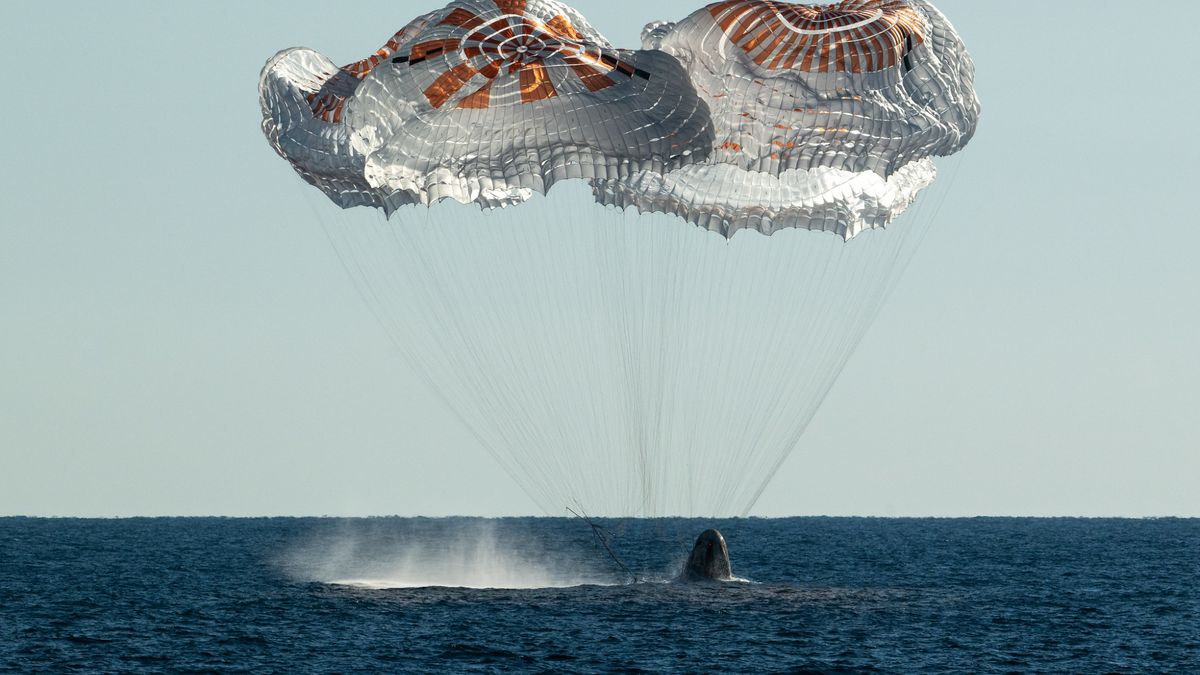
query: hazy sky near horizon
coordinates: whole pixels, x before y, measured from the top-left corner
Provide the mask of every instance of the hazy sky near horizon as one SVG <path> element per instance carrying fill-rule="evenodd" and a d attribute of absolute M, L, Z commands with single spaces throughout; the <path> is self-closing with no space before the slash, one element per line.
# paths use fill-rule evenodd
<path fill-rule="evenodd" d="M 309 189 L 270 149 L 259 131 L 257 73 L 280 48 L 305 44 L 347 63 L 371 52 L 429 3 L 380 3 L 350 12 L 343 3 L 290 0 L 286 2 L 2 3 L 6 137 L 0 179 L 0 515 L 513 515 L 538 513 L 533 504 L 418 382 L 359 299 L 302 193 Z M 798 447 L 759 502 L 755 515 L 1200 515 L 1200 313 L 1196 190 L 1200 137 L 1193 118 L 1200 105 L 1190 40 L 1169 31 L 1200 25 L 1200 5 L 1184 1 L 1158 3 L 1152 20 L 1125 3 L 1073 0 L 1023 6 L 974 0 L 937 2 L 956 25 L 977 62 L 983 121 L 934 230 Z M 615 44 L 633 47 L 646 21 L 681 18 L 702 3 L 576 0 L 572 3 Z"/>

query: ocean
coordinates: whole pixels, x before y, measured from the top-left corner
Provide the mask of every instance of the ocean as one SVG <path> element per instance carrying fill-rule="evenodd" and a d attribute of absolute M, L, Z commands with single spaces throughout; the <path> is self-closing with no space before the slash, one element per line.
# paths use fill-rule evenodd
<path fill-rule="evenodd" d="M 905 673 L 927 672 L 1200 673 L 1200 520 L 962 519 L 867 519 L 603 520 L 614 553 L 632 577 L 596 542 L 591 527 L 578 519 L 144 519 L 110 520 L 0 518 L 0 670 L 16 672 L 692 672 Z M 726 535 L 737 582 L 697 584 L 672 583 L 697 533 L 714 524 Z"/>

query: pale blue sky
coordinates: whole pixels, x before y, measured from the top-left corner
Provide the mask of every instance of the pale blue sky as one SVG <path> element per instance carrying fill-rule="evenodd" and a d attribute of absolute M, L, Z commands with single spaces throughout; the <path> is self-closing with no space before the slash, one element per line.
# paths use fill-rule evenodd
<path fill-rule="evenodd" d="M 0 514 L 81 515 L 196 514 L 525 514 L 537 510 L 414 378 L 355 294 L 302 193 L 306 188 L 260 136 L 256 83 L 261 64 L 283 46 L 308 45 L 346 63 L 372 51 L 426 5 L 293 2 L 2 3 L 6 142 L 0 172 Z M 1193 204 L 1200 144 L 1193 119 L 1200 106 L 1190 31 L 1200 23 L 1196 2 L 1161 2 L 1150 16 L 1117 2 L 1010 3 L 948 0 L 939 3 L 976 57 L 984 120 L 937 225 L 803 441 L 759 502 L 756 514 L 976 515 L 1200 515 L 1200 371 L 1196 208 Z M 699 2 L 573 2 L 611 41 L 633 47 L 645 21 L 683 17 Z"/>

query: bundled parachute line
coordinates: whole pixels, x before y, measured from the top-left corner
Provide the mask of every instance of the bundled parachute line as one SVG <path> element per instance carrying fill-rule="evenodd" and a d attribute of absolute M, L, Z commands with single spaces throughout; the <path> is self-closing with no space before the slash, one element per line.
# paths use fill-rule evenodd
<path fill-rule="evenodd" d="M 947 19 L 923 0 L 850 0 L 834 5 L 803 5 L 763 0 L 734 0 L 703 7 L 681 21 L 647 25 L 641 50 L 616 49 L 571 8 L 553 0 L 459 0 L 410 22 L 371 57 L 341 68 L 311 49 L 286 49 L 268 62 L 260 82 L 264 132 L 277 152 L 340 207 L 371 206 L 378 210 L 319 211 L 332 245 L 366 301 L 420 376 L 531 497 L 550 514 L 576 503 L 599 515 L 715 515 L 747 513 L 803 433 L 926 231 L 939 198 L 916 200 L 937 176 L 933 160 L 959 151 L 972 137 L 979 116 L 970 58 Z M 915 203 L 905 220 L 883 229 Z M 733 237 L 742 229 L 770 235 Z"/>
<path fill-rule="evenodd" d="M 570 507 L 567 507 L 567 512 L 587 525 L 591 531 L 595 542 L 619 568 L 632 584 L 640 583 L 641 579 L 617 554 L 614 550 L 611 542 L 615 537 L 611 531 L 588 516 L 585 511 L 581 513 Z"/>

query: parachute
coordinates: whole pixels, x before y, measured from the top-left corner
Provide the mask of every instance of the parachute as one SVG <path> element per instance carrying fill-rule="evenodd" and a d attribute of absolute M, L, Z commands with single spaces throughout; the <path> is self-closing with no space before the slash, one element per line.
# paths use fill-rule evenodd
<path fill-rule="evenodd" d="M 669 171 L 712 146 L 712 128 L 707 113 L 679 62 L 661 51 L 617 51 L 573 10 L 553 0 L 514 1 L 462 0 L 407 25 L 371 58 L 340 69 L 312 50 L 294 49 L 280 53 L 266 65 L 261 84 L 266 134 L 279 153 L 341 206 L 374 205 L 391 212 L 405 205 L 435 203 L 446 198 L 493 208 L 519 204 L 566 178 L 616 178 L 638 171 Z"/>
<path fill-rule="evenodd" d="M 268 62 L 259 81 L 264 133 L 275 150 L 336 205 L 377 209 L 321 212 L 330 240 L 368 304 L 424 381 L 548 514 L 574 505 L 599 515 L 720 515 L 748 513 L 775 471 L 794 448 L 924 234 L 931 217 L 900 217 L 936 179 L 934 158 L 955 154 L 972 138 L 979 116 L 971 59 L 947 18 L 923 0 L 849 0 L 833 5 L 804 5 L 764 0 L 732 0 L 706 6 L 679 21 L 646 25 L 641 50 L 616 49 L 576 11 L 556 0 L 459 0 L 410 22 L 369 58 L 341 67 L 312 49 L 285 49 Z"/>
<path fill-rule="evenodd" d="M 898 216 L 933 179 L 936 172 L 929 157 L 949 155 L 963 148 L 974 132 L 980 110 L 971 85 L 973 67 L 962 44 L 944 17 L 928 3 L 899 0 L 849 0 L 833 6 L 819 7 L 755 0 L 739 0 L 706 6 L 677 24 L 659 23 L 648 26 L 643 36 L 644 47 L 664 51 L 680 59 L 709 110 L 716 136 L 709 160 L 662 175 L 646 172 L 597 188 L 604 202 L 672 213 L 727 235 L 745 227 L 768 233 L 787 227 L 832 231 L 849 239 L 866 228 L 881 227 Z"/>

